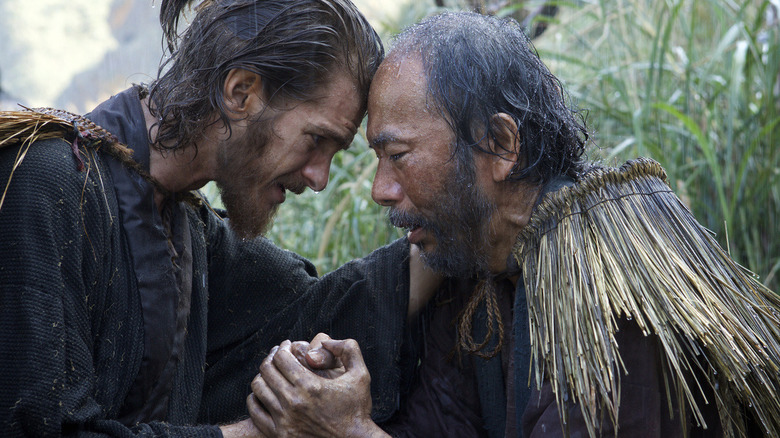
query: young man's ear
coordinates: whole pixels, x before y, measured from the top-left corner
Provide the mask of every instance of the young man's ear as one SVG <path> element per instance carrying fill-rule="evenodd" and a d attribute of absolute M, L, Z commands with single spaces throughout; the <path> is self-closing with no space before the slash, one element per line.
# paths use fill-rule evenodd
<path fill-rule="evenodd" d="M 512 117 L 505 113 L 498 113 L 492 116 L 491 121 L 492 126 L 495 137 L 489 139 L 488 144 L 491 152 L 494 154 L 492 164 L 493 179 L 497 182 L 505 181 L 508 177 L 519 158 L 519 141 L 516 134 L 518 129 L 517 125 Z"/>
<path fill-rule="evenodd" d="M 252 114 L 262 103 L 261 95 L 262 89 L 262 81 L 259 75 L 250 71 L 242 69 L 231 69 L 225 80 L 223 93 L 225 106 L 230 112 L 238 114 Z"/>

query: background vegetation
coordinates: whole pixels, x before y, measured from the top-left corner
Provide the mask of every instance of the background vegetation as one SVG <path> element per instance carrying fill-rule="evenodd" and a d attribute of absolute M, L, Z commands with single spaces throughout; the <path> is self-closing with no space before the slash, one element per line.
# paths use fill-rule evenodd
<path fill-rule="evenodd" d="M 520 5 L 485 4 L 479 0 L 462 1 L 444 6 L 451 9 L 478 7 L 493 13 L 531 19 L 546 26 L 546 31 L 534 41 L 541 57 L 562 80 L 579 108 L 587 110 L 594 141 L 589 157 L 614 166 L 636 156 L 651 156 L 666 168 L 673 188 L 704 225 L 708 227 L 739 262 L 753 270 L 771 289 L 780 290 L 780 241 L 777 237 L 780 214 L 780 133 L 778 104 L 780 92 L 780 26 L 777 20 L 778 0 L 739 2 L 724 0 L 612 0 L 545 3 L 558 8 L 555 17 L 529 14 L 543 5 L 530 2 Z M 369 198 L 376 159 L 366 146 L 363 130 L 350 149 L 335 158 L 327 190 L 289 198 L 280 211 L 268 237 L 314 261 L 322 274 L 402 235 L 388 225 L 384 211 Z M 386 38 L 424 16 L 442 10 L 432 2 L 410 2 L 398 18 L 380 25 Z"/>
<path fill-rule="evenodd" d="M 676 1 L 611 0 L 562 6 L 558 21 L 536 43 L 541 56 L 562 80 L 581 108 L 587 108 L 595 138 L 601 149 L 591 154 L 613 165 L 640 154 L 654 158 L 666 168 L 672 186 L 702 224 L 716 233 L 716 237 L 738 262 L 753 269 L 770 288 L 779 291 L 780 241 L 777 236 L 780 216 L 780 113 L 780 24 L 777 16 L 779 3 L 775 0 L 740 2 L 717 0 L 680 0 Z"/>

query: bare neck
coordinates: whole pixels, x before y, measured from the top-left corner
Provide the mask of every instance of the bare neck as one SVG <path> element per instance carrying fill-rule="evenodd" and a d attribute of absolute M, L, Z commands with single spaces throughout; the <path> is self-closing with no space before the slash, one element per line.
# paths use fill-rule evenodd
<path fill-rule="evenodd" d="M 503 182 L 496 187 L 494 199 L 496 204 L 496 211 L 491 221 L 489 233 L 490 271 L 496 274 L 501 273 L 507 270 L 507 260 L 511 254 L 518 234 L 529 222 L 536 201 L 540 192 L 540 187 L 518 182 Z M 511 280 L 516 283 L 516 277 Z"/>

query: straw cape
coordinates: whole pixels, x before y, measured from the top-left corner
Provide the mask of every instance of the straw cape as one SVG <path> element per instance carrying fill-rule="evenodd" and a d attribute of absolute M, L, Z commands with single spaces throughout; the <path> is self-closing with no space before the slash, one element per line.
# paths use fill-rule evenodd
<path fill-rule="evenodd" d="M 704 420 L 695 400 L 709 389 L 714 395 L 725 436 L 745 436 L 749 411 L 767 436 L 780 436 L 780 298 L 757 281 L 753 274 L 733 261 L 704 227 L 700 225 L 667 185 L 665 171 L 655 160 L 638 159 L 616 168 L 597 168 L 587 173 L 578 184 L 553 192 L 544 199 L 515 244 L 514 253 L 526 280 L 535 384 L 540 385 L 543 377 L 548 375 L 559 406 L 571 401 L 579 403 L 591 437 L 595 435 L 600 421 L 606 419 L 616 426 L 620 404 L 620 378 L 625 371 L 615 337 L 617 318 L 634 319 L 645 335 L 656 336 L 665 360 L 664 377 L 670 401 L 674 394 L 681 410 L 686 409 L 700 425 Z M 562 424 L 566 424 L 566 409 L 559 409 Z M 691 380 L 693 370 L 703 378 Z"/>
<path fill-rule="evenodd" d="M 53 138 L 60 138 L 70 143 L 77 170 L 89 172 L 92 170 L 93 154 L 99 150 L 103 150 L 134 170 L 153 185 L 162 194 L 197 205 L 203 201 L 196 192 L 191 192 L 171 194 L 140 165 L 132 157 L 133 151 L 118 141 L 114 135 L 85 117 L 62 110 L 47 108 L 27 108 L 23 111 L 0 111 L 0 149 L 16 145 L 20 146 L 13 167 L 5 184 L 1 185 L 0 204 L 1 209 L 15 170 L 21 165 L 28 150 L 35 142 Z"/>

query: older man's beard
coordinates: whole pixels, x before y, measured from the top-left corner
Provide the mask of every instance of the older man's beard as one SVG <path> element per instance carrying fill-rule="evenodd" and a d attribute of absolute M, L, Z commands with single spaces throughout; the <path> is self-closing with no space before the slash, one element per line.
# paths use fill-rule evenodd
<path fill-rule="evenodd" d="M 242 138 L 231 139 L 223 148 L 223 152 L 220 156 L 220 176 L 216 183 L 220 191 L 222 201 L 228 213 L 230 226 L 241 238 L 253 238 L 263 234 L 268 230 L 279 205 L 269 208 L 262 204 L 262 199 L 257 199 L 255 189 L 258 171 L 264 171 L 251 166 L 252 161 L 246 158 L 264 153 L 268 140 L 272 122 L 265 120 L 256 120 Z"/>
<path fill-rule="evenodd" d="M 446 179 L 444 191 L 437 199 L 436 206 L 429 218 L 416 212 L 402 211 L 392 207 L 388 213 L 390 221 L 393 225 L 400 227 L 419 226 L 433 234 L 436 241 L 435 249 L 429 251 L 421 244 L 421 256 L 425 264 L 435 271 L 451 277 L 465 277 L 489 273 L 489 265 L 485 246 L 490 220 L 496 208 L 478 189 L 473 171 L 464 170 L 464 165 L 456 165 Z"/>

